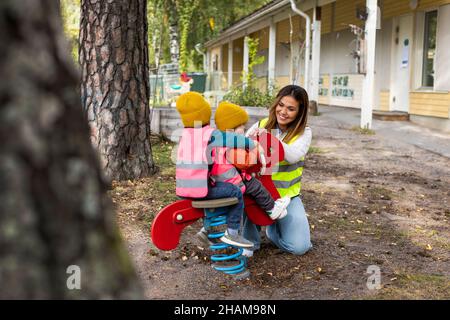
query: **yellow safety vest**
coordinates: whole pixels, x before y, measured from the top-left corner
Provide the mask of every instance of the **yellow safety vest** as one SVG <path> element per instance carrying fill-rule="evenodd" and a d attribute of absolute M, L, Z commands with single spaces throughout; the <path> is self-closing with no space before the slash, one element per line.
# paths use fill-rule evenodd
<path fill-rule="evenodd" d="M 304 163 L 305 158 L 303 156 L 300 161 L 294 164 L 289 163 L 285 161 L 280 162 L 277 169 L 273 168 L 277 171 L 272 173 L 272 179 L 281 197 L 288 196 L 292 198 L 300 194 L 301 186 L 301 180 L 303 171 Z M 268 121 L 268 117 L 259 121 L 259 128 L 264 128 Z M 295 136 L 289 141 L 286 143 L 289 145 L 296 141 L 299 137 L 299 135 Z"/>

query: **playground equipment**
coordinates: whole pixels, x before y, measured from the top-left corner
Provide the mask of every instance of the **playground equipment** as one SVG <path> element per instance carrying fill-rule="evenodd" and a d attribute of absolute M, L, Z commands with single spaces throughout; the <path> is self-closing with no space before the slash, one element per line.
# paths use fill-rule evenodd
<path fill-rule="evenodd" d="M 180 76 L 179 81 L 178 83 L 171 84 L 169 88 L 169 93 L 178 96 L 185 93 L 190 91 L 191 85 L 193 84 L 193 80 L 192 78 L 188 76 L 186 72 L 182 72 Z"/>
<path fill-rule="evenodd" d="M 224 236 L 224 228 L 228 207 L 238 202 L 237 198 L 225 198 L 210 200 L 198 200 L 186 199 L 177 201 L 163 208 L 154 219 L 151 229 L 151 237 L 154 245 L 161 250 L 173 250 L 178 246 L 182 230 L 202 217 L 204 220 L 204 226 L 208 233 L 208 237 L 213 244 L 208 248 L 214 252 L 211 257 L 212 265 L 215 270 L 232 275 L 239 279 L 248 277 L 250 273 L 246 269 L 246 257 L 242 256 L 243 249 L 221 242 L 220 237 Z M 268 133 L 250 137 L 258 141 L 264 149 L 265 167 L 263 176 L 259 174 L 262 168 L 261 162 L 249 168 L 246 172 L 255 176 L 267 189 L 276 201 L 280 196 L 272 181 L 271 176 L 273 166 L 284 159 L 284 151 L 280 141 Z M 244 195 L 244 210 L 248 218 L 257 225 L 264 226 L 271 225 L 274 221 L 256 203 L 253 199 Z"/>

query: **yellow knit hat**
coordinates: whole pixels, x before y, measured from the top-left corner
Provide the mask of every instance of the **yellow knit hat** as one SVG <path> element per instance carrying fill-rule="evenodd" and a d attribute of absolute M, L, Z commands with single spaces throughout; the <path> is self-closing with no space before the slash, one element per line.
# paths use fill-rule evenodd
<path fill-rule="evenodd" d="M 246 111 L 241 107 L 232 103 L 223 101 L 219 103 L 218 107 L 215 113 L 215 119 L 216 127 L 220 130 L 225 131 L 228 129 L 233 129 L 248 122 L 249 117 Z"/>
<path fill-rule="evenodd" d="M 177 99 L 176 103 L 176 107 L 179 113 L 185 127 L 194 127 L 194 123 L 197 122 L 201 123 L 202 126 L 210 123 L 211 113 L 211 106 L 202 95 L 196 92 L 188 92 L 183 94 Z"/>

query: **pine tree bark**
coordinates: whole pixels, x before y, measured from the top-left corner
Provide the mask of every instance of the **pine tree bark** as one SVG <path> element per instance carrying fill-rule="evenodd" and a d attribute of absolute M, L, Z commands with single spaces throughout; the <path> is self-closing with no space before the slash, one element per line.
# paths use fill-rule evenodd
<path fill-rule="evenodd" d="M 146 0 L 117 0 L 113 1 L 81 0 L 80 51 L 79 57 L 82 73 L 81 93 L 83 106 L 86 112 L 91 129 L 91 141 L 99 152 L 106 176 L 114 180 L 136 179 L 153 174 L 155 169 L 152 157 L 150 141 L 150 125 L 149 102 L 150 95 Z"/>
<path fill-rule="evenodd" d="M 58 1 L 50 0 L 2 0 L 0 8 L 0 73 L 3 79 L 0 83 L 0 226 L 0 299 L 31 299 L 142 298 L 142 290 L 120 236 L 102 175 L 98 157 L 89 140 L 89 126 L 80 104 L 78 76 L 69 53 L 69 48 L 63 36 Z M 79 272 L 73 271 L 73 266 L 79 268 Z"/>

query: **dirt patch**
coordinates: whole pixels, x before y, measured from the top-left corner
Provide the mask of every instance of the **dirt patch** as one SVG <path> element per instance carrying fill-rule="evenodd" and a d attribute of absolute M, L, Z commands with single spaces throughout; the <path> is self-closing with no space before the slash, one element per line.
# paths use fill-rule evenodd
<path fill-rule="evenodd" d="M 194 236 L 201 226 L 199 221 L 185 229 L 177 249 L 167 252 L 158 250 L 151 243 L 150 228 L 153 217 L 166 205 L 174 201 L 174 169 L 169 160 L 172 145 L 165 142 L 154 142 L 155 161 L 162 167 L 156 176 L 144 180 L 115 183 L 111 195 L 117 206 L 117 218 L 143 284 L 147 297 L 153 299 L 406 299 L 450 299 L 450 271 L 450 159 L 410 146 L 398 146 L 373 134 L 367 135 L 322 116 L 313 118 L 311 125 L 314 135 L 312 152 L 307 157 L 303 180 L 302 195 L 310 224 L 313 249 L 303 256 L 294 256 L 280 251 L 263 236 L 262 246 L 248 262 L 251 278 L 237 281 L 212 269 L 209 259 L 211 252 L 197 243 Z M 381 273 L 381 289 L 369 290 L 367 284 L 371 274 L 367 273 L 369 265 L 378 267 Z"/>

